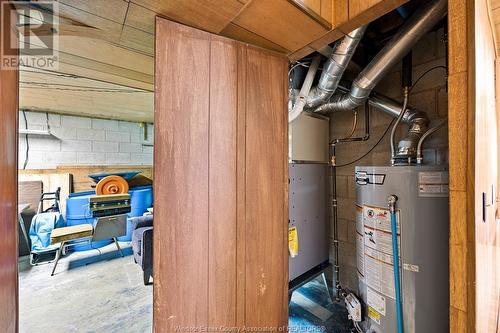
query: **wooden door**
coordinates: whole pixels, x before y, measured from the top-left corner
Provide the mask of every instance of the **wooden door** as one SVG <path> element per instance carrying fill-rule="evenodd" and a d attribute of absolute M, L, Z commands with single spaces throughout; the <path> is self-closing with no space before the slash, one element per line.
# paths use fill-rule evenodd
<path fill-rule="evenodd" d="M 235 41 L 162 19 L 156 21 L 155 157 L 154 308 L 154 331 L 161 333 L 215 327 L 284 327 L 287 322 L 287 277 L 288 271 L 287 238 L 288 211 L 287 202 L 287 61 L 284 57 Z"/>
<path fill-rule="evenodd" d="M 0 196 L 0 324 L 0 332 L 12 333 L 17 331 L 18 323 L 18 297 L 17 262 L 18 253 L 17 199 L 17 155 L 18 81 L 18 71 L 13 69 L 4 69 L 0 68 Z M 1 16 L 0 21 L 1 27 L 0 31 L 3 35 L 1 40 L 8 41 L 7 34 L 12 38 L 18 38 L 8 20 Z M 4 59 L 0 53 L 0 60 L 2 64 Z M 3 5 L 3 0 L 0 0 L 0 5 Z"/>

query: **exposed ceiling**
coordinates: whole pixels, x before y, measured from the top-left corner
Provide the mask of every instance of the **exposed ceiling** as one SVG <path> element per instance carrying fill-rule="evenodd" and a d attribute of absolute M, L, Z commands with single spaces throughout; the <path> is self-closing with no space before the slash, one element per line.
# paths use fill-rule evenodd
<path fill-rule="evenodd" d="M 58 60 L 55 72 L 42 66 L 20 66 L 20 108 L 65 114 L 72 114 L 137 121 L 153 122 L 154 109 L 154 22 L 156 13 L 132 2 L 121 0 L 59 0 Z M 21 54 L 29 54 L 30 50 L 24 50 Z M 36 8 L 41 8 L 35 3 L 30 4 Z M 51 16 L 47 11 L 43 14 Z"/>
<path fill-rule="evenodd" d="M 300 58 L 334 41 L 350 30 L 375 19 L 396 8 L 408 0 L 192 0 L 58 0 L 59 34 L 57 69 L 53 71 L 34 65 L 20 66 L 20 108 L 72 114 L 83 114 L 99 117 L 152 122 L 154 111 L 154 40 L 155 16 L 160 15 L 193 26 L 289 55 L 293 59 Z M 47 18 L 52 14 L 49 7 L 35 1 L 24 4 L 43 11 Z M 46 31 L 48 37 L 54 31 Z"/>
<path fill-rule="evenodd" d="M 25 68 L 20 74 L 20 104 L 25 109 L 36 111 L 49 111 L 63 114 L 86 115 L 102 118 L 115 118 L 125 120 L 141 122 L 153 122 L 153 103 L 152 92 L 94 80 L 58 73 L 49 73 L 35 69 Z"/>

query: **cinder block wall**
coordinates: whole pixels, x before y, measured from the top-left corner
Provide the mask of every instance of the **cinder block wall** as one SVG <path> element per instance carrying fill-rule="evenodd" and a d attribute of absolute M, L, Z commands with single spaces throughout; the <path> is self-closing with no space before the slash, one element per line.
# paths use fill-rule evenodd
<path fill-rule="evenodd" d="M 363 159 L 347 166 L 338 168 L 337 184 L 338 200 L 338 213 L 340 260 L 340 277 L 342 286 L 358 291 L 358 282 L 356 265 L 355 194 L 354 167 L 358 165 L 390 165 L 390 129 L 379 145 Z M 447 96 L 445 70 L 437 69 L 426 75 L 415 87 L 410 96 L 410 106 L 426 112 L 431 120 L 432 127 L 447 117 Z M 443 29 L 426 35 L 413 49 L 413 78 L 414 82 L 423 72 L 437 65 L 446 65 L 445 55 L 446 49 L 443 39 Z M 341 165 L 355 160 L 372 148 L 382 135 L 393 118 L 378 110 L 372 109 L 370 112 L 371 120 L 370 139 L 366 142 L 339 145 L 337 149 L 337 163 Z M 426 162 L 440 164 L 447 163 L 448 157 L 448 149 L 447 128 L 442 128 L 424 143 L 424 157 Z M 397 64 L 374 90 L 402 102 L 401 79 L 401 65 Z M 349 134 L 352 127 L 353 112 L 343 112 L 331 115 L 331 139 L 345 136 Z M 360 108 L 358 112 L 359 120 L 356 135 L 362 135 L 364 128 L 364 109 Z M 402 125 L 396 138 L 401 138 L 407 131 L 407 125 Z M 333 261 L 333 234 L 329 258 Z"/>
<path fill-rule="evenodd" d="M 144 137 L 144 130 L 139 123 L 83 117 L 61 115 L 39 112 L 25 112 L 28 130 L 45 130 L 49 128 L 54 137 L 49 137 L 32 135 L 28 136 L 29 147 L 27 169 L 39 169 L 54 168 L 60 165 L 153 165 L 153 124 L 147 124 L 147 141 Z M 21 170 L 25 162 L 27 145 L 25 135 L 19 135 L 19 149 L 18 166 Z M 26 130 L 26 123 L 22 110 L 19 114 L 19 130 Z"/>

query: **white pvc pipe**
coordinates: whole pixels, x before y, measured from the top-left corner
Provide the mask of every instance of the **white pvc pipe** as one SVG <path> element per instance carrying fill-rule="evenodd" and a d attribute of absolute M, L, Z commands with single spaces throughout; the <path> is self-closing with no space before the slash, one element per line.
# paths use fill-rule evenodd
<path fill-rule="evenodd" d="M 290 123 L 296 119 L 303 111 L 305 104 L 306 106 L 307 99 L 309 95 L 310 90 L 320 63 L 321 58 L 320 54 L 313 59 L 313 60 L 310 66 L 303 84 L 292 110 L 289 114 L 289 118 L 288 120 Z"/>

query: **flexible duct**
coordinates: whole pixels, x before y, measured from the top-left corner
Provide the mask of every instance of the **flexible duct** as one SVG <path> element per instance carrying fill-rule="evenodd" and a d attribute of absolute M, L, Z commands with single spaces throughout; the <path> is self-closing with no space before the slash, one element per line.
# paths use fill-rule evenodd
<path fill-rule="evenodd" d="M 358 45 L 366 30 L 367 26 L 366 25 L 352 31 L 341 39 L 334 45 L 332 53 L 326 62 L 318 83 L 316 87 L 308 97 L 306 107 L 310 109 L 315 108 L 329 100 L 337 88 L 341 78 L 351 59 Z"/>
<path fill-rule="evenodd" d="M 441 20 L 446 15 L 447 0 L 435 0 L 428 3 L 408 20 L 398 32 L 376 56 L 364 70 L 359 75 L 353 83 L 350 92 L 346 94 L 334 96 L 334 100 L 315 109 L 314 112 L 329 112 L 347 110 L 351 110 L 363 104 L 368 98 L 372 90 L 394 65 L 398 63 L 411 49 L 419 39 Z"/>

